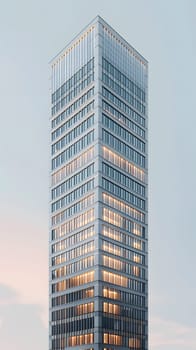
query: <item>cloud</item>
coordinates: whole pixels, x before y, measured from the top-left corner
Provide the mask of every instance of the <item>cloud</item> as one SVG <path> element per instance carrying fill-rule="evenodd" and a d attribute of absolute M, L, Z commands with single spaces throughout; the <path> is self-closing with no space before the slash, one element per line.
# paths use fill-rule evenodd
<path fill-rule="evenodd" d="M 181 323 L 176 322 L 169 320 L 162 319 L 157 317 L 150 319 L 150 348 L 156 350 L 196 350 L 196 327 L 189 327 Z"/>
<path fill-rule="evenodd" d="M 48 304 L 48 254 L 47 227 L 43 226 L 39 220 L 34 220 L 29 216 L 23 220 L 24 214 L 20 214 L 20 207 L 17 212 L 18 217 L 14 216 L 12 220 L 8 220 L 5 212 L 4 219 L 0 224 L 0 231 L 3 232 L 2 236 L 2 240 L 0 248 L 0 260 L 1 270 L 0 283 L 7 286 L 11 286 L 13 293 L 15 292 L 21 300 L 21 303 L 36 304 Z M 6 290 L 3 295 L 9 295 L 11 291 Z M 12 211 L 16 213 L 16 209 Z"/>
<path fill-rule="evenodd" d="M 11 304 L 16 302 L 19 297 L 19 295 L 17 291 L 13 288 L 12 287 L 5 284 L 0 283 L 0 305 Z"/>
<path fill-rule="evenodd" d="M 39 305 L 21 304 L 13 304 L 11 305 L 0 305 L 0 318 L 1 322 L 0 333 L 0 348 L 9 350 L 13 349 L 18 350 L 35 350 L 42 350 L 47 349 L 48 330 L 44 327 L 40 318 L 40 313 L 42 310 Z"/>
<path fill-rule="evenodd" d="M 11 298 L 17 296 L 17 292 L 11 287 L 0 283 L 0 299 L 4 299 Z"/>
<path fill-rule="evenodd" d="M 20 294 L 13 288 L 7 285 L 1 283 L 0 286 L 0 349 L 5 349 L 9 350 L 13 349 L 18 350 L 26 350 L 28 347 L 28 350 L 42 350 L 47 349 L 48 336 L 47 323 L 48 318 L 47 315 L 47 311 L 46 307 L 36 304 L 25 303 L 23 302 Z"/>

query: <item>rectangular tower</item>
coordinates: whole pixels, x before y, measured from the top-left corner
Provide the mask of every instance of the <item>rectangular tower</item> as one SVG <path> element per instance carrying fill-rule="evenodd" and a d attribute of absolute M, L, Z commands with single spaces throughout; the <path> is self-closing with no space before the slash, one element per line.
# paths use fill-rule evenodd
<path fill-rule="evenodd" d="M 148 350 L 148 284 L 147 181 L 147 93 L 148 66 L 147 61 L 114 30 L 103 19 L 98 16 L 51 61 L 51 165 L 50 206 L 51 210 L 50 233 L 50 332 L 49 350 L 69 350 Z"/>

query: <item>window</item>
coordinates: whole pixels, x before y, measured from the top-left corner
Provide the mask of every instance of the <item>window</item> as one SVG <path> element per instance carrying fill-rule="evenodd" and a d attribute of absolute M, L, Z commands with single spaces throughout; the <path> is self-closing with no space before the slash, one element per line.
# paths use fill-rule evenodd
<path fill-rule="evenodd" d="M 86 69 L 87 66 L 90 61 L 85 65 L 69 79 L 55 92 L 52 95 L 52 105 L 53 103 L 52 112 L 52 116 L 54 115 L 74 98 L 92 82 L 94 81 L 94 74 L 93 70 L 94 66 L 94 57 L 91 61 L 90 69 Z"/>
<path fill-rule="evenodd" d="M 94 99 L 93 101 L 88 104 L 88 105 L 83 108 L 77 113 L 72 116 L 69 120 L 64 123 L 58 128 L 54 131 L 52 133 L 52 141 L 53 141 L 60 136 L 65 132 L 72 126 L 83 118 L 90 112 L 94 109 Z M 63 112 L 64 114 L 66 113 L 64 112 Z"/>
<path fill-rule="evenodd" d="M 113 104 L 124 113 L 131 117 L 133 120 L 142 126 L 145 127 L 145 120 L 141 115 L 136 112 L 126 104 L 120 99 L 113 94 L 107 89 L 104 87 L 102 87 L 102 93 L 104 98 L 105 98 Z"/>
<path fill-rule="evenodd" d="M 110 118 L 108 117 L 104 114 L 102 114 L 102 121 L 103 125 L 109 129 L 111 133 L 112 130 L 114 134 L 122 138 L 122 139 L 136 148 L 140 151 L 144 153 L 145 151 L 145 143 L 138 138 L 136 137 L 124 128 Z"/>
<path fill-rule="evenodd" d="M 92 205 L 94 202 L 94 194 L 92 194 L 82 199 L 78 202 L 68 208 L 53 216 L 52 217 L 52 225 L 55 225 L 60 223 L 66 219 L 76 214 L 80 211 L 85 209 Z"/>
<path fill-rule="evenodd" d="M 79 140 L 73 144 L 64 151 L 57 156 L 53 159 L 52 160 L 52 170 L 53 170 L 63 164 L 67 161 L 85 148 L 94 141 L 94 130 L 84 136 Z"/>
<path fill-rule="evenodd" d="M 114 258 L 103 254 L 102 258 L 102 262 L 103 266 L 131 275 L 135 276 L 139 278 L 145 278 L 145 271 L 144 269 L 140 267 L 121 260 L 119 258 L 117 259 Z M 102 249 L 107 252 L 111 254 L 118 255 L 117 252 L 121 258 L 128 258 L 130 255 L 130 260 L 134 261 L 134 255 L 132 252 L 120 247 L 115 246 L 115 247 L 110 243 L 109 242 L 105 243 L 105 241 L 102 245 Z M 142 263 L 142 259 L 144 261 L 141 256 L 137 257 L 140 259 L 140 263 Z"/>
<path fill-rule="evenodd" d="M 56 253 L 57 252 L 65 249 L 75 244 L 77 244 L 80 242 L 82 242 L 89 238 L 93 237 L 94 235 L 94 226 L 91 226 L 87 228 L 68 237 L 68 238 L 61 240 L 56 243 L 52 245 L 52 253 Z M 68 224 L 69 224 L 69 222 L 62 225 L 64 226 Z M 72 229 L 71 231 L 68 232 L 72 232 Z M 87 211 L 86 215 L 88 213 Z"/>
<path fill-rule="evenodd" d="M 107 313 L 116 314 L 114 315 L 119 315 L 120 313 L 120 307 L 119 305 L 106 302 L 103 302 L 103 312 Z"/>
<path fill-rule="evenodd" d="M 63 320 L 74 317 L 80 316 L 85 314 L 92 313 L 94 310 L 94 302 L 90 302 L 90 303 L 83 304 L 79 304 L 79 305 L 62 309 L 55 311 L 52 312 L 52 322 L 57 321 Z"/>
<path fill-rule="evenodd" d="M 83 181 L 87 179 L 89 177 L 94 174 L 94 164 L 95 163 L 91 164 L 87 167 L 70 178 L 69 179 L 53 189 L 52 190 L 52 199 L 54 199 L 59 196 L 68 191 L 73 187 L 79 184 Z"/>
<path fill-rule="evenodd" d="M 108 148 L 104 146 L 102 147 L 103 157 L 103 158 L 107 160 L 124 171 L 125 171 L 130 174 L 130 175 L 135 177 L 140 180 L 140 181 L 145 182 L 145 175 L 144 171 L 140 169 L 133 164 L 129 162 L 125 159 L 119 156 L 119 155 L 112 151 Z"/>
<path fill-rule="evenodd" d="M 128 205 L 112 196 L 106 193 L 102 193 L 103 202 L 111 207 L 116 209 L 130 216 L 139 221 L 144 222 L 145 222 L 145 215 L 141 212 Z M 118 226 L 120 225 L 115 225 Z"/>
<path fill-rule="evenodd" d="M 57 202 L 52 203 L 51 208 L 52 212 L 56 211 L 68 205 L 81 197 L 90 191 L 94 188 L 94 179 L 92 179 L 76 189 L 67 195 L 56 201 Z"/>
<path fill-rule="evenodd" d="M 135 349 L 140 349 L 141 345 L 140 339 L 138 338 L 129 338 L 129 347 Z"/>
<path fill-rule="evenodd" d="M 135 309 L 138 305 L 138 307 L 145 307 L 145 297 L 137 294 L 135 294 L 132 292 L 131 291 L 127 292 L 113 288 L 105 286 L 103 287 L 102 288 L 102 295 L 103 297 L 115 300 L 119 300 L 124 304 L 132 305 Z"/>
<path fill-rule="evenodd" d="M 145 105 L 138 100 L 138 99 L 133 97 L 127 90 L 122 87 L 111 78 L 107 74 L 103 73 L 102 76 L 103 83 L 108 87 L 113 90 L 113 92 L 120 96 L 122 98 L 136 109 L 141 113 L 145 115 Z"/>
<path fill-rule="evenodd" d="M 106 270 L 102 270 L 102 280 L 105 282 L 119 286 L 127 288 L 129 288 L 133 291 L 136 291 L 141 293 L 145 293 L 145 283 L 134 279 L 131 279 L 122 275 L 107 271 Z"/>
<path fill-rule="evenodd" d="M 135 163 L 144 168 L 145 168 L 145 157 L 123 142 L 117 138 L 115 137 L 110 133 L 103 129 L 102 130 L 102 138 L 104 143 L 112 148 L 116 151 L 120 153 L 131 161 L 135 162 Z"/>
<path fill-rule="evenodd" d="M 69 337 L 68 346 L 75 346 L 87 344 L 93 344 L 94 340 L 94 334 L 92 333 L 88 334 L 75 336 L 71 336 Z"/>
<path fill-rule="evenodd" d="M 73 159 L 71 162 L 64 166 L 56 172 L 52 174 L 52 186 L 56 185 L 56 184 L 64 179 L 64 178 L 69 176 L 70 175 L 71 175 L 80 168 L 85 165 L 89 162 L 93 160 L 94 156 L 94 147 L 92 147 L 85 152 L 84 152 L 78 157 Z"/>
<path fill-rule="evenodd" d="M 54 240 L 63 236 L 79 228 L 88 224 L 94 220 L 94 209 L 90 209 L 82 214 L 69 221 L 68 221 L 62 225 L 52 229 L 52 240 Z M 52 252 L 55 252 L 63 249 L 64 246 L 67 246 L 67 240 L 64 240 L 57 243 L 60 245 L 56 245 L 58 244 L 52 246 Z M 81 233 L 77 234 L 80 235 L 80 234 Z M 76 235 L 72 236 L 75 237 L 75 236 Z M 86 238 L 86 233 L 85 236 Z"/>
<path fill-rule="evenodd" d="M 142 89 L 136 84 L 131 80 L 129 79 L 115 67 L 107 60 L 103 57 L 102 60 L 102 64 L 103 70 L 104 70 L 114 77 L 114 79 L 118 81 L 123 85 L 125 86 L 127 90 L 128 90 L 144 102 L 145 102 L 145 93 L 143 89 Z"/>
<path fill-rule="evenodd" d="M 106 176 L 111 178 L 122 185 L 135 192 L 141 196 L 145 197 L 145 187 L 137 182 L 128 177 L 121 172 L 116 170 L 116 169 L 103 162 L 102 163 L 102 171 L 103 175 L 107 175 Z"/>
<path fill-rule="evenodd" d="M 63 148 L 67 146 L 70 143 L 76 138 L 79 136 L 92 126 L 94 125 L 94 115 L 92 115 L 79 125 L 73 129 L 64 136 L 59 140 L 56 143 L 52 144 L 51 153 L 53 155 L 58 152 Z"/>
<path fill-rule="evenodd" d="M 53 257 L 52 258 L 52 266 L 60 264 L 67 261 L 72 260 L 80 256 L 85 255 L 94 251 L 94 241 L 90 241 L 67 251 L 65 253 L 57 255 Z"/>
<path fill-rule="evenodd" d="M 85 93 L 78 99 L 61 113 L 56 117 L 52 120 L 52 128 L 54 128 L 57 126 L 68 117 L 77 109 L 81 107 L 87 101 L 93 96 L 94 96 L 94 87 L 93 87 L 90 89 Z"/>
<path fill-rule="evenodd" d="M 67 276 L 74 273 L 79 272 L 88 268 L 92 268 L 94 265 L 94 256 L 89 256 L 85 258 L 84 258 L 70 264 L 68 264 L 62 267 L 52 270 L 52 278 L 53 280 L 59 278 L 66 276 Z"/>
<path fill-rule="evenodd" d="M 119 186 L 108 180 L 102 177 L 102 183 L 103 189 L 113 194 L 123 200 L 137 207 L 142 210 L 145 210 L 145 200 L 142 199 L 129 192 L 120 186 Z"/>
<path fill-rule="evenodd" d="M 136 134 L 142 138 L 145 139 L 145 132 L 142 128 L 132 121 L 130 119 L 113 107 L 108 103 L 104 100 L 102 100 L 102 106 L 105 112 L 106 112 L 115 119 L 126 127 L 127 127 L 131 130 Z"/>
<path fill-rule="evenodd" d="M 103 270 L 102 271 L 102 275 L 103 281 L 118 285 L 124 287 L 128 287 L 128 281 L 127 277 L 110 272 Z"/>
<path fill-rule="evenodd" d="M 52 284 L 52 293 L 63 291 L 67 289 L 82 285 L 87 284 L 94 281 L 94 271 L 91 271 L 84 273 L 70 278 L 54 284 Z"/>
<path fill-rule="evenodd" d="M 115 226 L 117 226 L 127 231 L 136 235 L 144 237 L 145 235 L 145 229 L 140 225 L 136 223 L 135 223 L 121 215 L 105 207 L 103 207 L 102 212 L 102 216 L 103 220 Z"/>
<path fill-rule="evenodd" d="M 118 345 L 122 345 L 122 336 L 114 334 L 108 333 L 104 333 L 103 336 L 103 343 L 106 344 Z"/>
<path fill-rule="evenodd" d="M 126 245 L 138 250 L 145 251 L 145 242 L 144 242 L 140 239 L 134 238 L 130 236 L 131 231 L 129 234 L 127 234 L 111 227 L 110 226 L 102 225 L 102 234 L 106 237 L 110 238 L 112 240 L 116 240 L 114 241 L 120 242 Z M 141 229 L 141 233 L 142 231 L 142 227 L 138 225 L 138 229 Z M 135 260 L 133 260 L 136 262 L 139 262 Z"/>
<path fill-rule="evenodd" d="M 52 307 L 58 306 L 59 305 L 64 305 L 68 303 L 74 302 L 80 300 L 86 299 L 94 297 L 94 287 L 91 287 L 89 288 L 78 290 L 74 292 L 62 295 L 55 297 L 52 298 Z"/>

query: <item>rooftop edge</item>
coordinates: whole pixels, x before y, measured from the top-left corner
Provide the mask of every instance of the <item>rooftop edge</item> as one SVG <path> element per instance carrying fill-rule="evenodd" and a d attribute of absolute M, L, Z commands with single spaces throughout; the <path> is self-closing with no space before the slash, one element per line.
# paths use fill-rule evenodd
<path fill-rule="evenodd" d="M 87 30 L 89 27 L 98 22 L 99 22 L 103 25 L 107 26 L 110 30 L 114 32 L 116 36 L 118 36 L 121 41 L 122 41 L 134 51 L 147 65 L 148 63 L 148 62 L 133 46 L 129 44 L 127 40 L 126 40 L 111 26 L 99 15 L 98 15 L 90 21 L 78 34 L 74 36 L 75 37 L 49 61 L 49 65 L 50 63 L 51 65 L 62 55 L 64 51 L 70 47 L 76 40 L 79 36 L 81 36 L 83 32 Z"/>

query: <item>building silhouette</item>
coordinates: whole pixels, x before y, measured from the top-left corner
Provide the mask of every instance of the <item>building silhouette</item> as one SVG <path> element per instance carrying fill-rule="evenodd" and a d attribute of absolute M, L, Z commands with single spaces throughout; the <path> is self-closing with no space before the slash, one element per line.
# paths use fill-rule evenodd
<path fill-rule="evenodd" d="M 50 305 L 49 350 L 71 349 L 86 350 L 102 350 L 131 349 L 148 350 L 148 290 L 147 173 L 147 92 L 148 62 L 98 15 L 89 25 L 66 46 L 51 62 L 51 173 L 50 202 Z"/>

